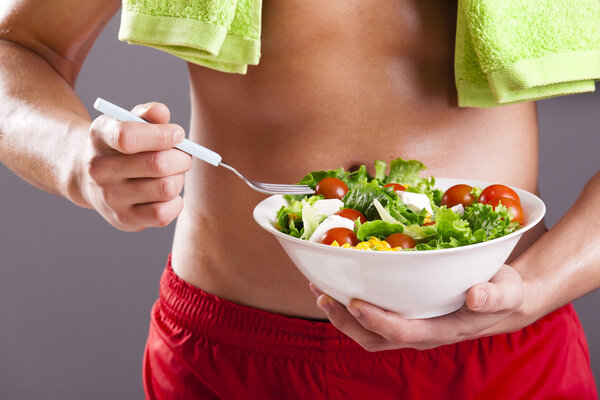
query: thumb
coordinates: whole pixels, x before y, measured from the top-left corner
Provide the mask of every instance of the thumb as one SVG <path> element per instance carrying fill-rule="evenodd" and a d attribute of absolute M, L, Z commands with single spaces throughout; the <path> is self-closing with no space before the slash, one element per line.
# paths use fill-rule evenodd
<path fill-rule="evenodd" d="M 482 283 L 474 286 L 467 291 L 466 302 L 467 308 L 474 312 L 487 313 L 493 313 L 516 310 L 522 304 L 524 293 L 522 280 L 520 274 L 513 268 L 507 265 L 503 265 L 495 276 L 488 282 Z"/>
<path fill-rule="evenodd" d="M 164 104 L 156 102 L 151 102 L 143 104 L 137 105 L 131 112 L 135 114 L 147 121 L 153 123 L 163 124 L 164 123 L 168 123 L 170 119 L 170 112 L 167 106 Z"/>

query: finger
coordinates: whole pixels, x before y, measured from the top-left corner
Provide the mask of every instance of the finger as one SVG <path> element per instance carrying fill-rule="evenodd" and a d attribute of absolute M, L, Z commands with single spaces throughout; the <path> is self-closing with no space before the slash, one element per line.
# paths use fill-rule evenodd
<path fill-rule="evenodd" d="M 159 202 L 147 204 L 136 205 L 132 207 L 130 218 L 136 221 L 136 225 L 143 228 L 148 227 L 165 227 L 176 218 L 181 212 L 183 208 L 183 200 L 179 195 L 171 200 L 164 202 Z"/>
<path fill-rule="evenodd" d="M 311 282 L 309 282 L 309 287 L 311 291 L 315 296 L 317 298 L 323 293 L 318 287 Z"/>
<path fill-rule="evenodd" d="M 136 179 L 127 181 L 122 184 L 121 195 L 130 204 L 144 204 L 169 201 L 179 195 L 183 188 L 184 182 L 184 176 L 181 174 L 172 176 L 160 178 L 142 179 Z"/>
<path fill-rule="evenodd" d="M 168 123 L 170 119 L 170 111 L 167 106 L 161 103 L 153 102 L 137 105 L 131 112 L 139 116 L 145 120 L 152 123 L 163 124 Z"/>
<path fill-rule="evenodd" d="M 390 343 L 391 347 L 396 348 L 407 347 L 419 349 L 426 349 L 467 339 L 471 339 L 487 335 L 499 323 L 505 320 L 523 301 L 523 288 L 521 278 L 517 271 L 508 266 L 503 266 L 490 282 L 475 286 L 467 296 L 467 305 L 456 312 L 438 317 L 426 319 L 407 320 L 394 313 L 383 310 L 371 304 L 358 300 L 353 300 L 348 304 L 348 309 L 364 329 L 375 333 Z M 470 310 L 468 304 L 476 300 L 474 295 L 479 288 L 486 291 L 487 297 L 483 307 L 475 311 Z"/>
<path fill-rule="evenodd" d="M 388 348 L 412 348 L 420 350 L 430 349 L 439 346 L 458 342 L 467 338 L 472 334 L 493 325 L 503 317 L 494 314 L 489 316 L 472 313 L 464 308 L 456 312 L 438 317 L 426 319 L 406 319 L 392 312 L 387 311 L 368 303 L 355 299 L 350 302 L 348 309 L 364 329 L 381 337 L 385 344 L 379 347 Z"/>
<path fill-rule="evenodd" d="M 317 304 L 322 311 L 324 311 L 330 321 L 336 328 L 355 341 L 368 351 L 375 351 L 384 350 L 387 343 L 381 336 L 364 328 L 348 311 L 345 307 L 326 294 L 321 294 L 317 300 Z"/>
<path fill-rule="evenodd" d="M 476 285 L 467 291 L 466 302 L 467 308 L 472 311 L 480 313 L 495 313 L 515 310 L 523 303 L 523 287 L 522 280 L 519 273 L 513 268 L 507 265 L 503 265 L 495 276 L 488 282 Z"/>
<path fill-rule="evenodd" d="M 101 187 L 102 199 L 103 203 L 118 214 L 124 217 L 131 212 L 133 206 L 154 203 L 168 202 L 178 196 L 183 188 L 184 182 L 184 176 L 181 174 L 168 177 L 147 179 L 135 179 L 123 181 L 117 183 L 105 185 Z M 130 222 L 131 225 L 137 226 L 136 224 Z"/>
<path fill-rule="evenodd" d="M 153 152 L 146 152 L 129 155 L 125 155 L 117 153 L 101 154 L 91 159 L 89 173 L 97 182 L 113 182 L 119 180 L 131 178 L 156 178 L 170 176 L 186 172 L 191 168 L 192 162 L 192 157 L 186 153 L 176 149 L 170 149 L 166 150 Z"/>
<path fill-rule="evenodd" d="M 119 121 L 107 115 L 102 115 L 93 121 L 90 132 L 91 138 L 96 147 L 100 149 L 113 149 L 124 154 L 133 154 L 143 152 L 165 150 L 173 147 L 179 143 L 184 139 L 185 135 L 183 128 L 175 124 L 151 124 L 129 121 L 125 122 Z"/>
<path fill-rule="evenodd" d="M 384 310 L 374 305 L 357 299 L 352 299 L 348 306 L 349 313 L 367 330 L 375 333 L 397 348 L 403 347 L 420 348 L 424 348 L 425 340 L 429 341 L 429 334 L 422 323 L 423 320 L 408 320 L 395 313 Z M 439 336 L 438 339 L 443 339 Z"/>

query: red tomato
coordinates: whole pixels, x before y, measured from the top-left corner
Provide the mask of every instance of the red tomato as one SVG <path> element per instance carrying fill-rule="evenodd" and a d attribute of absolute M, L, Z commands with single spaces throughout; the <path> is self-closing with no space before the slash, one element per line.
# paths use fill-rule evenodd
<path fill-rule="evenodd" d="M 359 219 L 361 224 L 363 224 L 368 221 L 367 220 L 365 216 L 359 211 L 354 209 L 349 208 L 345 208 L 335 213 L 335 215 L 336 215 L 355 221 Z"/>
<path fill-rule="evenodd" d="M 435 223 L 435 221 L 428 221 L 430 222 L 426 222 L 422 225 L 424 226 L 428 226 L 436 224 Z"/>
<path fill-rule="evenodd" d="M 386 238 L 385 241 L 390 244 L 392 248 L 398 247 L 407 248 L 414 248 L 417 243 L 413 238 L 408 235 L 401 233 L 394 233 Z"/>
<path fill-rule="evenodd" d="M 345 243 L 348 243 L 355 247 L 359 242 L 359 241 L 356 235 L 352 230 L 341 227 L 337 228 L 333 228 L 325 232 L 325 233 L 322 237 L 320 242 L 324 244 L 329 245 L 334 241 L 341 245 Z"/>
<path fill-rule="evenodd" d="M 468 185 L 464 184 L 459 184 L 453 186 L 446 190 L 441 200 L 441 206 L 445 205 L 449 208 L 454 206 L 461 203 L 464 207 L 470 206 L 475 200 L 475 196 L 470 194 L 472 187 Z"/>
<path fill-rule="evenodd" d="M 489 204 L 493 200 L 499 198 L 510 198 L 520 202 L 520 199 L 516 192 L 510 188 L 504 185 L 499 184 L 495 184 L 487 187 L 483 190 L 479 197 L 479 203 Z"/>
<path fill-rule="evenodd" d="M 382 187 L 392 187 L 394 191 L 405 191 L 406 189 L 403 185 L 396 183 L 388 183 L 390 184 L 386 184 Z"/>
<path fill-rule="evenodd" d="M 316 185 L 315 194 L 321 195 L 326 199 L 342 199 L 348 191 L 347 185 L 341 180 L 337 178 L 332 177 L 328 177 L 323 179 Z"/>
<path fill-rule="evenodd" d="M 496 198 L 486 204 L 493 206 L 494 210 L 499 203 L 500 203 L 508 209 L 512 217 L 510 222 L 518 222 L 523 225 L 524 217 L 522 207 L 519 201 L 515 200 L 511 198 Z"/>

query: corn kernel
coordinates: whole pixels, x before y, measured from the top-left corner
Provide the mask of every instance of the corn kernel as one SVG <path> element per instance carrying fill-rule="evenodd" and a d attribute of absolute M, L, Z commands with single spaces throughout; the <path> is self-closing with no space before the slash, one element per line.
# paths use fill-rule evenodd
<path fill-rule="evenodd" d="M 361 242 L 357 244 L 355 248 L 361 250 L 369 250 L 370 248 L 369 243 L 367 242 Z"/>
<path fill-rule="evenodd" d="M 334 240 L 330 245 L 334 247 L 340 247 L 339 243 L 335 240 Z"/>
<path fill-rule="evenodd" d="M 402 247 L 398 246 L 399 247 L 395 247 L 390 250 L 394 251 L 402 251 L 403 249 Z"/>
<path fill-rule="evenodd" d="M 349 243 L 344 243 L 344 244 L 340 246 L 343 248 L 353 248 L 353 246 Z"/>

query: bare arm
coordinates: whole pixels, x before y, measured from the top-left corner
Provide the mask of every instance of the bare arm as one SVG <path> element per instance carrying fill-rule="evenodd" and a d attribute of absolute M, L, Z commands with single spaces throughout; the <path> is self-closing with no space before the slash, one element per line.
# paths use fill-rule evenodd
<path fill-rule="evenodd" d="M 523 309 L 526 314 L 543 315 L 600 287 L 600 227 L 598 223 L 600 219 L 600 170 L 588 182 L 572 207 L 553 228 L 544 235 L 526 252 L 521 255 L 513 264 L 523 277 L 527 290 Z"/>
<path fill-rule="evenodd" d="M 73 89 L 80 68 L 93 42 L 120 5 L 119 0 L 57 0 L 52 2 L 39 0 L 4 0 L 0 8 L 0 116 L 0 161 L 24 179 L 43 190 L 62 196 L 83 207 L 94 208 L 113 225 L 124 230 L 140 230 L 150 226 L 165 226 L 181 212 L 182 200 L 178 195 L 183 185 L 183 174 L 191 165 L 190 157 L 172 148 L 184 135 L 182 128 L 168 123 L 170 113 L 164 105 L 153 103 L 136 109 L 137 113 L 156 124 L 120 123 L 106 116 L 99 117 L 93 123 Z"/>
<path fill-rule="evenodd" d="M 103 27 L 120 6 L 118 1 L 84 1 L 62 0 L 53 2 L 41 1 L 3 1 L 0 7 L 0 82 L 0 114 L 4 116 L 0 121 L 0 159 L 8 167 L 32 184 L 49 192 L 67 197 L 79 205 L 88 206 L 76 187 L 77 154 L 84 146 L 91 120 L 73 89 L 77 75 L 88 51 Z"/>

